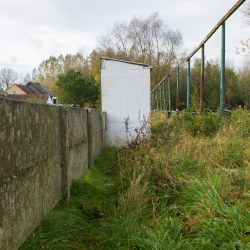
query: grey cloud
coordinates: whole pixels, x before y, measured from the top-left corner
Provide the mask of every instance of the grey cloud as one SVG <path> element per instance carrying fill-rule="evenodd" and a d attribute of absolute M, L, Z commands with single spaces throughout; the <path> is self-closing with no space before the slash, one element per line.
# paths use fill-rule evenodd
<path fill-rule="evenodd" d="M 160 16 L 170 28 L 180 30 L 183 35 L 185 45 L 189 48 L 194 48 L 199 44 L 213 27 L 230 8 L 235 4 L 236 0 L 153 0 L 104 0 L 70 0 L 26 0 L 24 1 L 16 0 L 0 2 L 0 14 L 1 18 L 0 31 L 2 35 L 0 39 L 0 45 L 2 49 L 0 52 L 0 58 L 17 58 L 16 62 L 12 62 L 15 68 L 17 63 L 23 70 L 24 65 L 28 65 L 26 71 L 30 71 L 35 67 L 43 60 L 47 58 L 51 55 L 56 55 L 70 53 L 76 53 L 79 48 L 84 47 L 90 52 L 96 47 L 96 39 L 100 34 L 113 26 L 115 21 L 130 20 L 134 15 L 147 17 L 150 13 L 158 11 Z M 227 23 L 227 53 L 232 57 L 238 58 L 234 53 L 237 41 L 246 38 L 248 32 L 242 30 L 238 11 Z M 206 46 L 206 54 L 208 58 L 220 56 L 220 35 L 216 35 Z M 10 63 L 6 61 L 5 64 L 11 67 Z M 5 65 L 2 59 L 0 66 Z"/>

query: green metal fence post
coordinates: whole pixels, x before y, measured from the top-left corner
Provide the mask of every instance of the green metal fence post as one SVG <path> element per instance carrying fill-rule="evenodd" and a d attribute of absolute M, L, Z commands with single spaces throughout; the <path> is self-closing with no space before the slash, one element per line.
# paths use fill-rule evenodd
<path fill-rule="evenodd" d="M 151 94 L 151 110 L 153 110 L 153 91 Z"/>
<path fill-rule="evenodd" d="M 162 112 L 162 84 L 160 84 L 159 88 L 160 86 L 160 109 Z"/>
<path fill-rule="evenodd" d="M 187 79 L 187 110 L 189 113 L 190 109 L 190 58 L 188 61 Z"/>
<path fill-rule="evenodd" d="M 204 113 L 203 112 L 204 106 L 204 72 L 205 62 L 204 47 L 204 43 L 201 48 L 201 77 L 200 94 L 200 114 Z"/>
<path fill-rule="evenodd" d="M 163 85 L 164 99 L 164 111 L 166 111 L 166 92 L 165 81 L 164 79 Z"/>
<path fill-rule="evenodd" d="M 153 91 L 153 110 L 155 110 L 155 91 Z"/>
<path fill-rule="evenodd" d="M 177 93 L 176 106 L 176 110 L 178 113 L 179 109 L 179 67 L 178 65 L 177 72 Z"/>
<path fill-rule="evenodd" d="M 224 115 L 225 111 L 225 22 L 223 22 L 222 27 L 222 41 L 221 58 L 221 74 L 220 91 L 220 111 L 221 115 Z"/>
<path fill-rule="evenodd" d="M 158 107 L 159 109 L 158 104 L 158 89 L 156 87 L 156 96 L 157 106 L 157 110 L 158 112 Z"/>
<path fill-rule="evenodd" d="M 171 91 L 170 80 L 170 76 L 169 74 L 168 81 L 168 85 L 169 99 L 169 109 L 171 115 Z"/>

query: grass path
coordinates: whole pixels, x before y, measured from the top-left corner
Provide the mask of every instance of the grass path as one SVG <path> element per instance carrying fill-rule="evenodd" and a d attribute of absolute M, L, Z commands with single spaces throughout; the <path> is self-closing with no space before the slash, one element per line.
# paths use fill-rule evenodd
<path fill-rule="evenodd" d="M 233 250 L 250 249 L 250 115 L 245 111 L 241 110 L 233 113 L 231 117 L 221 119 L 219 116 L 210 115 L 196 116 L 186 114 L 167 120 L 159 112 L 152 120 L 152 137 L 136 146 L 132 144 L 128 147 L 123 149 L 109 148 L 96 160 L 94 169 L 89 171 L 84 180 L 74 181 L 71 191 L 71 199 L 69 203 L 62 206 L 57 206 L 46 218 L 20 249 L 143 249 L 151 250 L 198 249 L 218 249 Z"/>

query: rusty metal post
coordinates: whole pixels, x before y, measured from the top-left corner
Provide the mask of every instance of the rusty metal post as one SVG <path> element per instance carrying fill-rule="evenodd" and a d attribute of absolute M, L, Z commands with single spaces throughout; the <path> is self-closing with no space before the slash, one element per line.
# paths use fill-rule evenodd
<path fill-rule="evenodd" d="M 201 78 L 200 93 L 200 114 L 204 113 L 203 112 L 204 106 L 204 43 L 201 48 Z"/>
<path fill-rule="evenodd" d="M 177 72 L 177 92 L 176 107 L 176 111 L 179 112 L 179 67 L 178 65 Z"/>
<path fill-rule="evenodd" d="M 220 91 L 220 111 L 221 115 L 224 115 L 225 111 L 225 21 L 222 25 L 222 40 L 221 57 L 221 74 Z"/>
<path fill-rule="evenodd" d="M 187 77 L 187 110 L 189 113 L 190 109 L 190 58 L 188 61 Z"/>

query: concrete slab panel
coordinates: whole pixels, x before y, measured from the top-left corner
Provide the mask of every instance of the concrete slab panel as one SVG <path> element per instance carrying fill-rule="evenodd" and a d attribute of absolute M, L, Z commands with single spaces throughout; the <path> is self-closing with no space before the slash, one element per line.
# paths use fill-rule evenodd
<path fill-rule="evenodd" d="M 91 119 L 87 117 L 87 110 L 80 108 L 67 108 L 59 106 L 45 105 L 16 101 L 0 98 L 0 126 L 1 130 L 0 137 L 0 156 L 1 160 L 0 183 L 0 250 L 11 250 L 18 249 L 27 238 L 45 217 L 56 205 L 62 199 L 69 199 L 70 195 L 70 185 L 73 179 L 80 179 L 86 174 L 88 167 L 89 139 L 92 144 L 91 158 L 92 162 L 102 150 L 106 123 L 102 123 L 106 116 L 100 111 L 93 111 Z M 91 122 L 91 134 L 89 134 L 88 120 Z"/>

